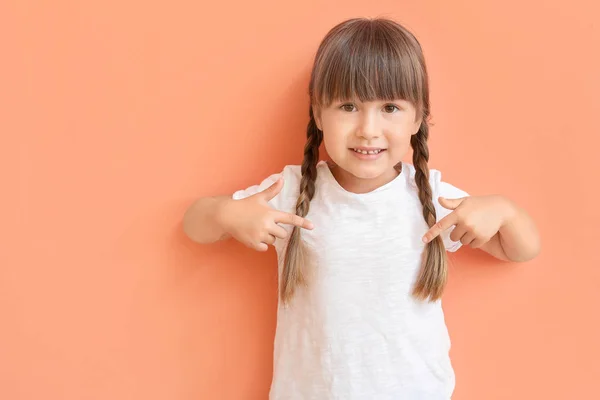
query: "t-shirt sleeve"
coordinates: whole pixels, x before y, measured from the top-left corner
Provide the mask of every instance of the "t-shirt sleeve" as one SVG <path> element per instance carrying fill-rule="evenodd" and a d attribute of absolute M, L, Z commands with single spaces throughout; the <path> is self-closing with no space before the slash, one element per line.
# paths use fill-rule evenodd
<path fill-rule="evenodd" d="M 433 170 L 431 174 L 432 182 L 433 202 L 436 210 L 437 222 L 452 212 L 452 210 L 447 209 L 439 203 L 439 197 L 450 199 L 462 198 L 470 195 L 468 193 L 442 180 L 441 174 L 439 171 Z M 447 251 L 454 252 L 458 250 L 463 244 L 459 241 L 455 242 L 450 239 L 450 235 L 455 227 L 451 227 L 451 228 L 443 232 L 442 237 Z"/>
<path fill-rule="evenodd" d="M 292 186 L 296 183 L 294 180 L 295 176 L 292 166 L 286 166 L 280 173 L 276 173 L 271 175 L 265 179 L 259 184 L 253 185 L 245 189 L 235 191 L 231 197 L 235 200 L 241 200 L 258 193 L 262 192 L 274 184 L 280 177 L 284 177 L 284 185 L 279 194 L 269 201 L 269 205 L 276 210 L 287 211 Z"/>

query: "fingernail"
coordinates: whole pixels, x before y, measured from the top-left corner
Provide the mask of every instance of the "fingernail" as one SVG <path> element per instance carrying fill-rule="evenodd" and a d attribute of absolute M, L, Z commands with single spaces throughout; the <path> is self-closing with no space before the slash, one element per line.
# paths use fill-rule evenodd
<path fill-rule="evenodd" d="M 427 243 L 428 241 L 426 237 L 423 237 L 422 240 L 424 243 Z"/>

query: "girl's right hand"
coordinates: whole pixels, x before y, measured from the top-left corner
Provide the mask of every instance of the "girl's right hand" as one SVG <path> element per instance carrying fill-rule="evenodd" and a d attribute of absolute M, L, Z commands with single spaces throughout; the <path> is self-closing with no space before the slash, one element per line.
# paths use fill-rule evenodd
<path fill-rule="evenodd" d="M 268 245 L 274 244 L 277 238 L 283 239 L 287 238 L 287 231 L 278 224 L 294 225 L 301 228 L 312 230 L 314 225 L 308 220 L 297 215 L 276 210 L 270 207 L 268 202 L 281 192 L 284 183 L 283 178 L 279 178 L 273 185 L 263 191 L 241 200 L 231 200 L 224 204 L 220 214 L 221 223 L 226 232 L 232 237 L 245 245 L 258 251 L 268 251 Z"/>

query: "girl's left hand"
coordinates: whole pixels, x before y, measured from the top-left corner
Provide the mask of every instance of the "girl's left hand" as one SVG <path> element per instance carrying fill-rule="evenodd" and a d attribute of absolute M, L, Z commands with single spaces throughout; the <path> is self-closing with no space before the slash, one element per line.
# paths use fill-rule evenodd
<path fill-rule="evenodd" d="M 489 241 L 500 229 L 506 222 L 510 214 L 511 207 L 508 201 L 501 196 L 492 195 L 488 196 L 473 196 L 455 199 L 451 199 L 439 198 L 439 203 L 445 208 L 453 211 L 434 225 L 423 237 L 423 241 L 427 243 L 452 226 L 456 226 L 449 237 L 453 241 L 459 241 L 464 245 L 469 245 L 473 248 L 478 248 Z"/>

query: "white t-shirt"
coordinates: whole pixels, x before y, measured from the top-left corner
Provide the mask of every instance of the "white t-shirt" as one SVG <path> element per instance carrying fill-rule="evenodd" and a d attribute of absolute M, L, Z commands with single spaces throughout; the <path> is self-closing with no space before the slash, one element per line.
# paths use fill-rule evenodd
<path fill-rule="evenodd" d="M 432 303 L 416 301 L 410 294 L 420 267 L 424 244 L 421 239 L 428 229 L 423 217 L 416 184 L 414 166 L 403 162 L 402 172 L 392 181 L 368 193 L 358 194 L 348 192 L 337 183 L 326 162 L 320 161 L 317 168 L 316 191 L 307 217 L 314 225 L 314 230 L 302 230 L 302 238 L 312 251 L 315 268 L 311 270 L 308 287 L 297 290 L 289 306 L 279 305 L 274 350 L 274 367 L 270 400 L 375 400 L 399 399 L 418 400 L 449 400 L 454 390 L 455 378 L 449 356 L 450 342 L 440 301 Z M 270 203 L 273 208 L 294 213 L 301 175 L 300 166 L 286 166 L 282 172 L 285 181 L 284 188 Z M 468 194 L 441 180 L 441 172 L 432 169 L 429 174 L 438 221 L 452 211 L 439 206 L 438 196 L 453 198 L 464 197 Z M 234 193 L 233 198 L 238 200 L 264 190 L 275 182 L 280 174 L 274 174 L 258 185 Z M 277 239 L 275 245 L 281 272 L 286 241 Z M 461 242 L 451 242 L 448 230 L 443 236 L 447 251 L 455 251 L 461 246 Z M 292 227 L 283 225 L 290 232 Z"/>

